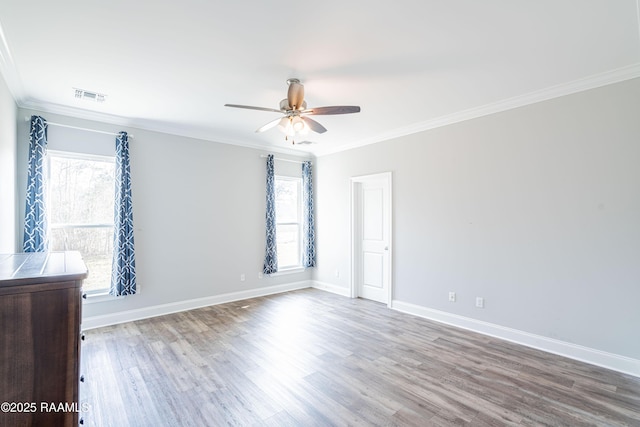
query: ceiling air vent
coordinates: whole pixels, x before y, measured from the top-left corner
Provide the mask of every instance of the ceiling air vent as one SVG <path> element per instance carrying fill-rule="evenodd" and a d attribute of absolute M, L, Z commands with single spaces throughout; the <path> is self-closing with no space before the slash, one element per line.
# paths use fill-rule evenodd
<path fill-rule="evenodd" d="M 82 89 L 74 88 L 75 98 L 79 99 L 83 99 L 100 103 L 104 102 L 106 98 L 106 94 L 97 93 Z"/>

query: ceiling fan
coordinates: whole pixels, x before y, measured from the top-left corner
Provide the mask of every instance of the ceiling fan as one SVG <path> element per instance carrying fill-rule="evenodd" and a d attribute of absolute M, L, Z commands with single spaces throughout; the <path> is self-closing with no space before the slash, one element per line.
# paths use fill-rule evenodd
<path fill-rule="evenodd" d="M 286 98 L 280 101 L 279 109 L 232 104 L 225 104 L 226 107 L 240 108 L 281 113 L 283 116 L 267 123 L 256 130 L 258 133 L 263 132 L 276 126 L 285 134 L 285 139 L 294 138 L 297 133 L 305 133 L 309 130 L 318 133 L 323 133 L 327 131 L 325 127 L 316 121 L 308 117 L 311 115 L 328 115 L 347 114 L 360 112 L 360 106 L 332 106 L 307 108 L 307 104 L 304 98 L 304 88 L 299 79 L 292 78 L 287 80 L 289 86 Z"/>

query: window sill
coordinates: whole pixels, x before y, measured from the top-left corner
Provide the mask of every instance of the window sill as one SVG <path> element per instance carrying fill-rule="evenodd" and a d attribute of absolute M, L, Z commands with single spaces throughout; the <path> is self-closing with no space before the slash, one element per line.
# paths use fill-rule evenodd
<path fill-rule="evenodd" d="M 275 277 L 293 274 L 301 273 L 305 271 L 307 269 L 304 267 L 295 267 L 291 268 L 288 268 L 280 270 L 278 272 L 266 275 L 269 277 Z"/>
<path fill-rule="evenodd" d="M 89 294 L 87 292 L 87 297 L 84 301 L 85 304 L 89 304 L 102 302 L 111 301 L 122 298 L 111 295 L 106 291 L 104 292 Z"/>

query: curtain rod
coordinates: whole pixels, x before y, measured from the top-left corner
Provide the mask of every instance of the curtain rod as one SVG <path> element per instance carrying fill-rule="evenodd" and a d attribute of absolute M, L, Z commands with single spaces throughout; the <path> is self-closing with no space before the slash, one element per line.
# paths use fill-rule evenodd
<path fill-rule="evenodd" d="M 302 161 L 287 159 L 282 158 L 274 157 L 274 160 L 289 162 L 303 164 L 301 163 L 305 163 Z M 260 155 L 261 158 L 266 158 L 269 156 L 265 155 Z M 310 161 L 312 160 L 307 160 Z"/>
<path fill-rule="evenodd" d="M 56 126 L 67 128 L 79 130 L 91 132 L 116 136 L 120 135 L 117 133 L 92 129 L 68 125 L 52 122 L 47 121 L 45 120 L 47 124 L 47 125 L 51 125 Z M 25 121 L 29 121 L 32 119 L 29 117 L 25 117 Z M 129 139 L 130 138 L 134 138 L 134 135 L 130 134 L 128 134 Z"/>

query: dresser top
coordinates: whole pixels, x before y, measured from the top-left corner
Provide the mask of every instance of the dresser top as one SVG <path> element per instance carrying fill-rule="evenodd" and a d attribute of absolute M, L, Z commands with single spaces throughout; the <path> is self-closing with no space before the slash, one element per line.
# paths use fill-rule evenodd
<path fill-rule="evenodd" d="M 30 283 L 41 283 L 65 281 L 75 281 L 82 280 L 87 277 L 88 271 L 79 253 L 75 251 L 68 251 L 66 252 L 40 252 L 30 253 L 0 254 L 0 288 L 25 284 Z"/>

